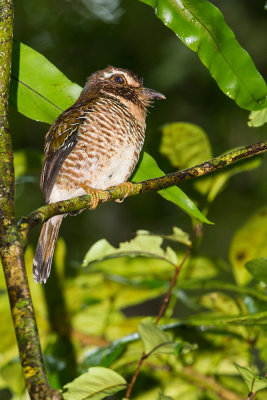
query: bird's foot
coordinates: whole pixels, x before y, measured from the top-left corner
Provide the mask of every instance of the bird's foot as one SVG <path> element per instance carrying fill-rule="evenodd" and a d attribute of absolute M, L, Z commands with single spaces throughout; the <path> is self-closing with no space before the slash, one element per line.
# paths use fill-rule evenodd
<path fill-rule="evenodd" d="M 85 190 L 86 193 L 91 195 L 92 196 L 89 208 L 90 210 L 94 210 L 97 206 L 99 202 L 99 201 L 103 202 L 107 201 L 109 197 L 108 193 L 103 190 L 99 189 L 95 189 L 90 187 L 83 184 L 80 184 L 80 187 Z"/>
<path fill-rule="evenodd" d="M 116 202 L 121 203 L 122 203 L 127 196 L 132 193 L 133 189 L 133 183 L 129 182 L 125 182 L 118 185 L 116 186 L 123 189 L 123 193 L 121 198 L 115 200 Z"/>

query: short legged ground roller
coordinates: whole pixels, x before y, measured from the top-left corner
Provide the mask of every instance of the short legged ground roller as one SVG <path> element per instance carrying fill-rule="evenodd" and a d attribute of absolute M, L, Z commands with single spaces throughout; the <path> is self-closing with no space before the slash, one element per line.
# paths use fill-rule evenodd
<path fill-rule="evenodd" d="M 45 139 L 45 159 L 42 169 L 40 186 L 44 193 L 46 204 L 86 194 L 91 189 L 104 189 L 123 183 L 128 179 L 136 165 L 144 142 L 146 123 L 145 123 L 147 108 L 153 100 L 166 98 L 160 93 L 144 87 L 142 80 L 129 70 L 108 66 L 107 68 L 96 72 L 90 76 L 78 100 L 58 117 L 49 130 Z M 43 224 L 36 250 L 33 265 L 33 275 L 36 282 L 45 283 L 49 277 L 55 245 L 64 214 L 53 217 Z"/>

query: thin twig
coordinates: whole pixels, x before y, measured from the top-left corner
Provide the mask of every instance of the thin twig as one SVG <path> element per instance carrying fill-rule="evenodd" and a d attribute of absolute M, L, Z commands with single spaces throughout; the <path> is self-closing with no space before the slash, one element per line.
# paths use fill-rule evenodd
<path fill-rule="evenodd" d="M 172 291 L 173 288 L 178 278 L 180 272 L 191 252 L 192 248 L 190 246 L 186 252 L 180 264 L 175 267 L 175 269 L 173 277 L 170 283 L 169 288 L 165 296 L 161 307 L 155 322 L 155 324 L 159 324 L 158 323 L 164 314 L 168 305 Z M 137 366 L 132 378 L 131 382 L 129 383 L 125 398 L 128 399 L 130 398 L 133 388 L 134 385 L 141 369 L 141 367 L 143 363 L 149 356 L 152 352 L 147 354 L 143 351 L 143 352 L 140 358 Z"/>
<path fill-rule="evenodd" d="M 159 313 L 155 322 L 155 324 L 159 324 L 158 323 L 164 314 L 166 310 L 170 300 L 171 295 L 174 285 L 175 285 L 178 278 L 180 272 L 182 268 L 185 263 L 191 252 L 191 246 L 186 252 L 180 265 L 175 267 L 175 269 L 173 277 L 168 290 L 165 296 L 161 307 Z"/>
<path fill-rule="evenodd" d="M 253 400 L 256 396 L 257 392 L 251 392 L 247 395 L 249 396 L 245 399 L 248 400 Z"/>

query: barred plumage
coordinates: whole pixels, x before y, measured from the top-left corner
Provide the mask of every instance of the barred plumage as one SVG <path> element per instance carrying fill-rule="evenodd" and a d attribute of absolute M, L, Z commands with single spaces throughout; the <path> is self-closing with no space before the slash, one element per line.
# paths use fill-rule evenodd
<path fill-rule="evenodd" d="M 101 189 L 106 189 L 124 182 L 129 178 L 137 162 L 144 142 L 145 130 L 146 126 L 145 121 L 147 108 L 153 99 L 162 99 L 166 97 L 160 93 L 143 87 L 142 80 L 130 71 L 109 66 L 105 69 L 94 73 L 88 80 L 80 96 L 73 106 L 62 113 L 53 124 L 46 135 L 45 156 L 41 177 L 41 186 L 47 203 L 68 199 L 86 193 L 86 188 Z M 59 229 L 64 216 L 55 216 L 43 225 L 34 258 L 33 273 L 35 282 L 45 283 L 50 273 L 52 260 Z"/>

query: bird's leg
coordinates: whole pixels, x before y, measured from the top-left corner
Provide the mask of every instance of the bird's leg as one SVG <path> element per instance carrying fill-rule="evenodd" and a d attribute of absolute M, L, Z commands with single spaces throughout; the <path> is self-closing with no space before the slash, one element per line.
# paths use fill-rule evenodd
<path fill-rule="evenodd" d="M 95 189 L 83 184 L 80 184 L 80 187 L 85 190 L 86 193 L 92 195 L 91 202 L 89 209 L 92 210 L 94 210 L 97 206 L 99 202 L 99 201 L 103 202 L 107 201 L 109 197 L 108 193 L 103 190 L 99 189 Z M 100 197 L 99 195 L 101 195 L 101 199 Z"/>
<path fill-rule="evenodd" d="M 124 193 L 123 191 L 123 197 L 119 199 L 114 200 L 119 203 L 123 202 L 126 197 L 131 193 L 132 193 L 133 189 L 133 183 L 129 182 L 126 182 L 122 183 L 116 186 L 121 188 L 126 192 Z"/>

